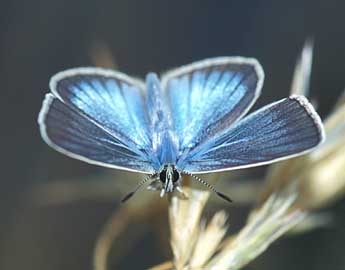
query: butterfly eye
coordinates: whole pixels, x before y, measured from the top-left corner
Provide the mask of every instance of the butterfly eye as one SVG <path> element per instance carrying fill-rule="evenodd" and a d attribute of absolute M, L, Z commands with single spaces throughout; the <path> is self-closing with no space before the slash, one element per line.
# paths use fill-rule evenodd
<path fill-rule="evenodd" d="M 160 181 L 164 183 L 165 183 L 166 179 L 166 170 L 162 170 L 160 173 L 159 178 L 160 176 Z"/>
<path fill-rule="evenodd" d="M 180 179 L 180 175 L 178 171 L 176 170 L 174 170 L 173 173 L 173 181 L 174 183 L 178 181 Z"/>

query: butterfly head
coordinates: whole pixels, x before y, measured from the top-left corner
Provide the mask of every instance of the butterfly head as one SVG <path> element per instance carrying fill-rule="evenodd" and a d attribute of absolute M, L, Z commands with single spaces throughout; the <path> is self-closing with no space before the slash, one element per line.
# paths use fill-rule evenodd
<path fill-rule="evenodd" d="M 162 196 L 167 192 L 171 192 L 175 190 L 175 188 L 180 187 L 181 183 L 181 176 L 180 172 L 176 169 L 174 165 L 168 164 L 163 166 L 163 167 L 158 174 L 158 181 L 160 181 L 161 187 L 161 196 Z"/>

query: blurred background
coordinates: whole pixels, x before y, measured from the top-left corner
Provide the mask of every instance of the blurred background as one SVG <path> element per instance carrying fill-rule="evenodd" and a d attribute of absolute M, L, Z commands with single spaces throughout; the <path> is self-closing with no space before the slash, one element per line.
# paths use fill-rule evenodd
<path fill-rule="evenodd" d="M 161 71 L 207 57 L 236 55 L 256 57 L 264 67 L 266 76 L 262 96 L 254 107 L 258 107 L 288 95 L 295 63 L 307 37 L 314 37 L 314 57 L 311 81 L 311 97 L 316 100 L 320 114 L 325 117 L 345 87 L 345 39 L 344 18 L 345 2 L 338 0 L 321 1 L 317 0 L 265 1 L 115 1 L 85 1 L 47 0 L 35 1 L 1 0 L 0 5 L 0 75 L 1 145 L 0 236 L 0 269 L 7 270 L 27 269 L 64 270 L 92 269 L 92 253 L 97 236 L 105 222 L 118 205 L 119 194 L 114 193 L 114 200 L 81 199 L 70 203 L 45 204 L 46 197 L 31 194 L 35 187 L 51 182 L 72 179 L 102 181 L 103 175 L 112 173 L 107 170 L 70 159 L 52 150 L 41 140 L 36 119 L 44 96 L 48 91 L 49 78 L 58 71 L 73 67 L 101 64 L 108 65 L 110 52 L 116 66 L 127 74 L 142 77 L 149 71 Z M 305 234 L 280 239 L 247 268 L 254 269 L 345 269 L 345 259 L 343 255 L 345 235 L 344 200 L 331 205 L 328 210 L 335 217 L 330 225 Z M 142 269 L 168 259 L 169 255 L 161 251 L 160 246 L 154 238 L 155 231 L 147 224 L 147 231 L 126 256 L 120 259 L 117 269 Z M 230 228 L 238 217 L 243 222 L 247 209 L 235 205 L 227 208 L 230 218 Z M 128 181 L 128 190 L 141 179 L 135 174 L 115 174 L 114 181 Z M 248 170 L 248 175 L 262 176 L 265 170 Z M 117 246 L 111 253 L 116 253 L 122 246 Z M 132 226 L 139 228 L 144 225 L 139 223 Z M 162 221 L 168 217 L 161 216 Z"/>

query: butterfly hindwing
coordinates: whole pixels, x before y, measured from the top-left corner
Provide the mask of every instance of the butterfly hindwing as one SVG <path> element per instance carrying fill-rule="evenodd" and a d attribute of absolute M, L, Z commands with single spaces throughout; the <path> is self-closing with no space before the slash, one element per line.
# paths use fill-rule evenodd
<path fill-rule="evenodd" d="M 152 156 L 150 135 L 147 122 L 148 118 L 145 107 L 144 92 L 144 84 L 123 74 L 97 68 L 78 68 L 59 73 L 52 78 L 50 85 L 52 93 L 47 95 L 39 117 L 39 122 L 42 135 L 49 144 L 58 150 L 76 158 L 89 162 L 105 166 L 143 172 L 154 172 L 158 166 Z"/>
<path fill-rule="evenodd" d="M 316 146 L 322 141 L 324 136 L 321 122 L 318 116 L 312 107 L 303 96 L 293 96 L 274 103 L 273 103 L 257 111 L 240 121 L 236 125 L 225 130 L 220 134 L 212 138 L 204 144 L 200 144 L 190 151 L 188 156 L 178 161 L 178 167 L 189 172 L 200 173 L 219 171 L 256 166 L 291 157 L 305 152 Z"/>

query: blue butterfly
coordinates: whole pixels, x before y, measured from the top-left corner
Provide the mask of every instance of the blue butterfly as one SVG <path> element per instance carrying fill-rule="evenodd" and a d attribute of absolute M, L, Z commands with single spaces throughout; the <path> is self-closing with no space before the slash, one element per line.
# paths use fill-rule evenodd
<path fill-rule="evenodd" d="M 129 193 L 123 200 L 129 199 L 146 181 L 151 181 L 150 188 L 161 191 L 161 195 L 176 190 L 181 193 L 182 174 L 189 174 L 223 198 L 230 201 L 228 197 L 195 175 L 257 166 L 293 157 L 305 153 L 320 144 L 324 138 L 323 127 L 319 116 L 304 96 L 292 96 L 270 104 L 243 118 L 259 96 L 263 85 L 264 75 L 262 67 L 255 59 L 239 57 L 219 57 L 196 62 L 170 71 L 159 77 L 154 73 L 148 73 L 145 82 L 130 77 L 122 73 L 99 68 L 77 68 L 61 72 L 52 77 L 50 84 L 51 93 L 47 94 L 38 118 L 41 134 L 46 143 L 58 151 L 71 157 L 96 165 L 148 174 L 133 192 Z"/>

